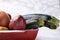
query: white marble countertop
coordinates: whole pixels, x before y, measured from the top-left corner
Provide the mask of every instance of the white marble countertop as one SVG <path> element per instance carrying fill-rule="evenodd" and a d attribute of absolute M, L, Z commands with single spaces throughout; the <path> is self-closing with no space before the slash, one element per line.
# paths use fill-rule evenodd
<path fill-rule="evenodd" d="M 43 28 L 39 28 L 39 31 L 37 35 L 36 40 L 60 40 L 60 27 L 55 30 L 52 30 L 48 28 L 44 27 Z"/>

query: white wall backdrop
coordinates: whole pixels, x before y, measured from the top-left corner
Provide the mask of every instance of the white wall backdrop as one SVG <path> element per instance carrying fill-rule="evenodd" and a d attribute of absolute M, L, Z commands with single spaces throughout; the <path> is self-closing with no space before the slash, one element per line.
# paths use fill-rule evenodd
<path fill-rule="evenodd" d="M 60 14 L 59 16 L 60 11 L 59 4 L 59 0 L 0 0 L 0 10 L 6 11 L 8 13 L 12 14 L 12 16 L 16 14 L 17 15 L 22 14 L 20 15 L 29 14 L 35 13 L 48 14 L 53 15 L 58 17 L 59 18 L 60 18 Z"/>

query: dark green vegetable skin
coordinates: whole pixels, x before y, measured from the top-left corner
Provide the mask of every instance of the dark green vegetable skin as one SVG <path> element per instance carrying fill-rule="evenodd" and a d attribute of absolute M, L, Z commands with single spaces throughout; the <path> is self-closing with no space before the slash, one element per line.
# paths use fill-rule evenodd
<path fill-rule="evenodd" d="M 27 24 L 26 30 L 27 29 L 37 29 L 39 27 L 37 23 L 38 22 L 34 22 Z"/>
<path fill-rule="evenodd" d="M 26 30 L 27 29 L 37 29 L 39 27 L 43 27 L 44 25 L 44 19 L 43 18 L 37 18 L 39 19 L 34 19 L 30 20 L 34 22 L 32 22 L 27 24 Z M 37 21 L 34 21 L 35 20 Z"/>
<path fill-rule="evenodd" d="M 44 14 L 41 14 L 41 15 L 40 14 L 31 14 L 31 15 L 25 15 L 25 18 L 26 20 L 30 20 L 32 18 L 32 20 L 31 21 L 33 21 L 33 22 L 27 23 L 27 26 L 26 29 L 37 29 L 38 27 L 42 27 L 44 26 L 50 28 L 50 29 L 56 29 L 59 26 L 59 20 L 56 18 L 52 16 L 49 16 L 49 15 L 44 15 Z M 36 20 L 35 22 L 34 20 Z M 42 20 L 41 20 L 42 19 Z M 42 21 L 42 22 L 41 22 Z"/>
<path fill-rule="evenodd" d="M 34 21 L 32 22 L 28 23 L 26 29 L 37 29 L 39 27 L 43 27 L 44 25 L 44 19 L 42 18 L 36 18 L 38 19 L 33 19 L 30 21 Z M 35 21 L 33 20 L 37 20 Z"/>
<path fill-rule="evenodd" d="M 56 29 L 59 25 L 59 20 L 57 18 L 53 17 L 51 17 L 51 19 L 47 21 L 45 21 L 45 27 L 47 27 L 51 29 Z"/>

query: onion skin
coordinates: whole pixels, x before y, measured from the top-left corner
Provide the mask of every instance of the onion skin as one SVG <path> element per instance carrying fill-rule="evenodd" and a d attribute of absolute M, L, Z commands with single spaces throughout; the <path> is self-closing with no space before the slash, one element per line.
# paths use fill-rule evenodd
<path fill-rule="evenodd" d="M 17 17 L 14 21 L 14 19 L 11 20 L 9 25 L 9 29 L 14 30 L 24 30 L 26 27 L 26 22 L 24 18 L 22 18 L 24 17 L 20 15 L 18 16 Z"/>
<path fill-rule="evenodd" d="M 10 19 L 9 15 L 5 12 L 4 11 L 0 11 L 0 26 L 7 27 L 9 25 Z"/>

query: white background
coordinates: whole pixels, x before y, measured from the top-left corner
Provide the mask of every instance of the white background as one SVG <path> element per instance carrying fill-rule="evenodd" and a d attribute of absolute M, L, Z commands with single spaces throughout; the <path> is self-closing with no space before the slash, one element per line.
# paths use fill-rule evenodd
<path fill-rule="evenodd" d="M 59 0 L 0 0 L 0 10 L 2 10 L 12 15 L 12 19 L 14 16 L 20 15 L 33 14 L 33 13 L 36 14 L 34 13 L 47 14 L 52 15 L 58 18 L 59 20 L 60 18 L 60 13 Z M 55 29 L 57 30 L 52 30 L 48 28 L 44 27 L 43 28 L 39 28 L 39 31 L 37 35 L 36 40 L 60 40 L 60 28 Z"/>

